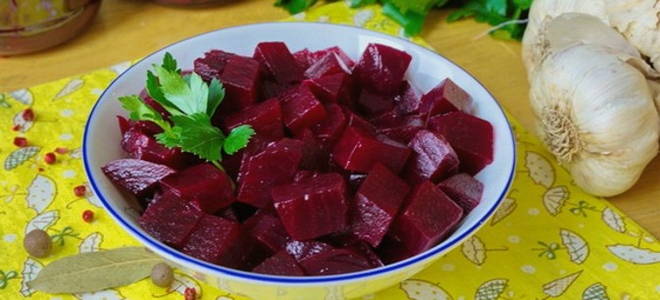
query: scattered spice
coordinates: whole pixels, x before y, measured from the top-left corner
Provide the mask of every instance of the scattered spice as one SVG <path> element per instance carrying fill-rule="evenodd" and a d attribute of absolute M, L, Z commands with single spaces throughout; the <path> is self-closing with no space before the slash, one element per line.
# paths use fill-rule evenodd
<path fill-rule="evenodd" d="M 54 153 L 50 152 L 48 153 L 46 153 L 44 157 L 44 162 L 47 164 L 54 164 L 56 161 L 56 157 Z"/>
<path fill-rule="evenodd" d="M 82 218 L 86 223 L 90 223 L 93 221 L 94 217 L 94 212 L 90 210 L 85 210 L 82 214 Z"/>
<path fill-rule="evenodd" d="M 35 115 L 32 109 L 28 108 L 29 109 L 25 109 L 22 114 L 22 118 L 26 121 L 32 121 L 35 119 Z"/>
<path fill-rule="evenodd" d="M 22 148 L 27 146 L 28 144 L 28 142 L 26 138 L 22 137 L 15 137 L 13 142 L 15 146 Z"/>
<path fill-rule="evenodd" d="M 57 147 L 54 151 L 55 153 L 60 154 L 65 154 L 69 152 L 69 149 L 65 147 Z"/>
<path fill-rule="evenodd" d="M 22 126 L 21 128 L 21 125 L 17 124 L 12 127 L 12 131 L 17 131 L 21 130 Z"/>
<path fill-rule="evenodd" d="M 153 267 L 151 275 L 151 279 L 154 284 L 161 287 L 169 287 L 174 280 L 174 276 L 172 268 L 168 265 L 164 263 L 159 263 Z"/>
<path fill-rule="evenodd" d="M 184 294 L 184 300 L 195 300 L 197 297 L 197 293 L 195 289 L 193 288 L 186 288 Z"/>
<path fill-rule="evenodd" d="M 34 229 L 28 233 L 25 237 L 23 242 L 25 250 L 32 256 L 39 258 L 43 258 L 49 255 L 52 248 L 52 242 L 51 238 L 44 230 L 38 229 Z"/>
<path fill-rule="evenodd" d="M 73 192 L 74 190 L 74 194 L 78 197 L 84 197 L 86 194 L 86 186 L 84 185 L 81 185 L 74 187 Z"/>

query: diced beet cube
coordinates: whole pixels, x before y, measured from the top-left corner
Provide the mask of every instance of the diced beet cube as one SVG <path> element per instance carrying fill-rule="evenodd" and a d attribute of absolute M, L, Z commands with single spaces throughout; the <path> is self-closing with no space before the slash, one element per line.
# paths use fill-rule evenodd
<path fill-rule="evenodd" d="M 369 244 L 366 243 L 351 233 L 341 233 L 337 234 L 328 236 L 323 240 L 327 240 L 329 244 L 333 246 L 339 248 L 347 248 L 352 249 L 364 255 L 372 267 L 378 267 L 383 265 L 382 261 Z"/>
<path fill-rule="evenodd" d="M 121 142 L 122 149 L 128 153 L 131 158 L 143 160 L 159 164 L 163 164 L 177 169 L 185 166 L 187 158 L 185 154 L 181 152 L 180 148 L 168 148 L 159 143 L 143 131 L 140 127 L 134 126 L 123 135 Z"/>
<path fill-rule="evenodd" d="M 188 202 L 184 201 L 169 193 L 165 193 L 160 199 L 152 202 L 138 220 L 139 225 L 150 235 L 162 242 L 179 249 L 183 246 L 190 234 L 195 228 L 200 219 L 203 217 L 204 213 L 196 208 Z"/>
<path fill-rule="evenodd" d="M 322 104 L 314 95 L 306 85 L 301 85 L 297 90 L 282 98 L 282 115 L 284 123 L 292 132 L 297 133 L 301 132 L 303 129 L 308 128 L 322 121 L 326 116 L 326 111 Z"/>
<path fill-rule="evenodd" d="M 375 92 L 386 95 L 394 95 L 401 87 L 403 78 L 412 59 L 410 55 L 405 52 L 380 44 L 369 44 L 363 53 L 353 71 L 361 85 Z"/>
<path fill-rule="evenodd" d="M 306 129 L 296 137 L 303 142 L 303 154 L 302 159 L 300 163 L 300 168 L 304 170 L 321 171 L 327 170 L 327 162 L 330 161 L 330 155 L 326 149 L 323 146 L 320 141 L 319 142 L 310 129 Z"/>
<path fill-rule="evenodd" d="M 253 272 L 257 273 L 274 275 L 287 276 L 304 276 L 305 274 L 293 257 L 284 250 L 282 250 L 264 261 L 252 270 Z"/>
<path fill-rule="evenodd" d="M 312 91 L 322 102 L 329 103 L 334 103 L 339 102 L 344 103 L 350 101 L 350 78 L 347 74 L 342 72 L 304 81 L 304 83 L 309 85 Z"/>
<path fill-rule="evenodd" d="M 371 170 L 375 164 L 379 162 L 388 167 L 393 171 L 397 173 L 401 171 L 411 153 L 410 149 L 404 145 L 394 141 L 385 136 L 372 137 L 363 131 L 354 127 L 347 127 L 342 136 L 335 146 L 333 152 L 333 160 L 340 166 L 346 170 L 361 172 L 367 172 Z"/>
<path fill-rule="evenodd" d="M 303 143 L 297 140 L 285 139 L 280 140 L 280 141 L 270 144 L 261 152 L 248 158 L 242 163 L 238 178 L 238 201 L 260 208 L 268 207 L 271 203 L 270 190 L 274 186 L 291 182 L 294 175 L 297 170 L 303 155 Z"/>
<path fill-rule="evenodd" d="M 336 46 L 321 50 L 311 53 L 311 55 L 312 63 L 320 59 L 325 56 L 329 53 L 334 53 L 338 55 L 342 60 L 344 64 L 350 68 L 354 68 L 355 62 L 340 48 Z"/>
<path fill-rule="evenodd" d="M 395 97 L 394 100 L 398 111 L 403 114 L 414 114 L 418 112 L 421 104 L 421 96 L 419 91 L 413 85 L 406 81 L 405 81 L 400 94 Z"/>
<path fill-rule="evenodd" d="M 343 132 L 346 126 L 347 121 L 342 109 L 339 105 L 335 104 L 326 105 L 327 116 L 324 120 L 317 124 L 312 127 L 312 130 L 321 141 L 327 146 L 331 147 L 339 138 Z"/>
<path fill-rule="evenodd" d="M 282 223 L 278 217 L 270 213 L 263 210 L 262 209 L 244 222 L 245 232 L 251 236 L 259 245 L 259 246 L 267 251 L 269 256 L 284 248 L 291 239 L 284 228 Z"/>
<path fill-rule="evenodd" d="M 250 157 L 262 151 L 273 140 L 269 138 L 265 138 L 258 134 L 254 134 L 246 147 L 238 151 L 237 153 L 223 157 L 222 165 L 228 175 L 232 178 L 237 178 L 239 173 L 240 168 L 244 160 L 246 160 Z"/>
<path fill-rule="evenodd" d="M 253 57 L 264 65 L 277 82 L 281 84 L 297 83 L 303 80 L 303 70 L 297 63 L 295 59 L 285 44 L 281 42 L 262 42 L 257 45 Z"/>
<path fill-rule="evenodd" d="M 444 192 L 452 199 L 461 206 L 466 214 L 470 212 L 480 203 L 483 193 L 483 184 L 470 175 L 463 173 L 453 176 L 441 182 L 438 186 Z"/>
<path fill-rule="evenodd" d="M 346 107 L 342 107 L 344 114 L 346 118 L 347 122 L 346 127 L 354 127 L 359 129 L 373 136 L 377 135 L 376 127 L 372 124 L 356 114 Z"/>
<path fill-rule="evenodd" d="M 210 81 L 214 78 L 219 79 L 224 70 L 226 64 L 229 59 L 237 55 L 219 50 L 212 50 L 207 52 L 203 58 L 199 58 L 194 61 L 194 72 L 201 76 L 206 82 Z"/>
<path fill-rule="evenodd" d="M 132 159 L 118 159 L 110 162 L 101 168 L 104 173 L 113 183 L 122 187 L 138 197 L 143 196 L 154 188 L 158 181 L 168 176 L 176 173 L 176 171 L 167 166 L 154 163 L 142 160 Z"/>
<path fill-rule="evenodd" d="M 443 114 L 456 111 L 470 112 L 471 98 L 463 89 L 458 86 L 450 79 L 445 79 L 437 86 L 424 95 L 421 100 L 420 111 L 423 114 L 429 117 L 439 114 Z"/>
<path fill-rule="evenodd" d="M 239 223 L 234 222 L 210 215 L 206 215 L 202 217 L 182 249 L 184 253 L 199 259 L 229 267 L 239 268 L 241 264 L 240 239 L 241 232 Z"/>
<path fill-rule="evenodd" d="M 404 116 L 396 109 L 392 109 L 392 110 L 385 112 L 374 117 L 370 118 L 370 122 L 378 128 L 385 128 L 397 125 L 399 124 Z"/>
<path fill-rule="evenodd" d="M 444 136 L 449 142 L 458 155 L 460 162 L 460 169 L 473 176 L 493 161 L 493 153 L 494 149 L 493 138 L 494 133 L 492 125 L 489 122 L 462 112 L 453 112 L 443 115 L 439 115 L 432 118 L 429 122 L 429 129 Z"/>
<path fill-rule="evenodd" d="M 376 250 L 379 258 L 386 264 L 391 264 L 400 261 L 404 260 L 415 255 L 415 253 L 407 249 L 403 243 L 396 240 L 389 236 L 386 236 L 382 241 L 380 245 Z"/>
<path fill-rule="evenodd" d="M 306 274 L 315 276 L 341 274 L 355 272 L 373 268 L 378 266 L 372 265 L 371 261 L 362 253 L 354 248 L 342 248 L 338 249 L 328 249 L 307 257 L 299 261 L 300 266 L 302 267 Z"/>
<path fill-rule="evenodd" d="M 406 167 L 405 174 L 406 178 L 412 183 L 418 183 L 425 180 L 429 180 L 433 182 L 437 182 L 452 175 L 458 170 L 459 164 L 459 160 L 457 155 L 451 145 L 443 136 L 428 130 L 420 130 L 407 145 L 413 150 L 413 154 Z"/>
<path fill-rule="evenodd" d="M 341 58 L 337 54 L 333 53 L 329 53 L 312 64 L 309 68 L 307 68 L 304 74 L 306 78 L 318 78 L 329 75 L 340 73 L 350 73 L 349 67 L 345 65 Z"/>
<path fill-rule="evenodd" d="M 236 56 L 229 59 L 226 64 L 223 72 L 221 76 L 221 80 L 226 90 L 225 98 L 222 104 L 222 108 L 234 111 L 240 110 L 256 102 L 259 94 L 260 76 L 260 65 L 258 61 L 247 57 Z"/>
<path fill-rule="evenodd" d="M 369 173 L 365 180 L 360 186 L 355 196 L 351 219 L 351 230 L 353 234 L 374 247 L 377 247 L 387 232 L 391 223 L 398 212 L 400 207 L 410 190 L 408 184 L 394 174 L 387 168 L 380 164 L 376 164 Z"/>
<path fill-rule="evenodd" d="M 233 207 L 231 206 L 221 210 L 215 214 L 216 216 L 235 222 L 240 222 L 238 217 Z"/>
<path fill-rule="evenodd" d="M 296 183 L 315 177 L 319 175 L 319 173 L 311 171 L 305 170 L 299 170 L 294 176 L 293 182 Z"/>
<path fill-rule="evenodd" d="M 299 66 L 304 70 L 308 68 L 313 64 L 315 60 L 312 56 L 312 52 L 311 52 L 306 48 L 304 49 L 296 52 L 292 54 Z"/>
<path fill-rule="evenodd" d="M 410 115 L 399 118 L 395 123 L 390 126 L 382 127 L 378 129 L 378 132 L 385 135 L 390 138 L 399 142 L 408 143 L 414 136 L 418 132 L 426 128 L 425 119 L 422 118 L 416 115 Z"/>
<path fill-rule="evenodd" d="M 123 136 L 131 127 L 131 123 L 127 118 L 117 115 L 119 116 L 116 116 L 118 123 L 119 128 L 122 135 Z"/>
<path fill-rule="evenodd" d="M 387 111 L 391 111 L 395 104 L 391 97 L 377 94 L 363 88 L 357 101 L 359 106 L 366 114 L 371 115 L 377 115 Z"/>
<path fill-rule="evenodd" d="M 266 100 L 274 98 L 279 98 L 284 95 L 296 85 L 294 84 L 280 84 L 270 79 L 264 79 L 261 85 L 261 99 Z"/>
<path fill-rule="evenodd" d="M 297 241 L 293 240 L 293 241 L 288 242 L 285 248 L 286 252 L 292 256 L 293 256 L 296 261 L 300 261 L 305 259 L 311 256 L 319 253 L 333 248 L 333 247 L 325 243 L 317 241 Z"/>
<path fill-rule="evenodd" d="M 175 175 L 166 177 L 160 181 L 163 190 L 173 193 L 185 201 L 188 201 L 201 210 L 206 212 L 212 214 L 230 205 L 234 200 L 233 193 L 232 180 L 222 171 L 210 164 L 206 163 L 190 167 Z"/>
<path fill-rule="evenodd" d="M 429 181 L 424 181 L 416 186 L 411 194 L 407 198 L 405 207 L 401 211 L 391 226 L 390 234 L 394 239 L 403 243 L 407 249 L 416 255 L 431 248 L 452 232 L 463 216 L 463 210 L 437 187 Z"/>
<path fill-rule="evenodd" d="M 284 136 L 281 108 L 278 99 L 274 98 L 251 106 L 241 111 L 228 116 L 224 121 L 224 126 L 225 132 L 229 132 L 234 128 L 240 125 L 248 124 L 252 126 L 256 133 L 263 137 L 273 140 L 278 140 Z"/>
<path fill-rule="evenodd" d="M 337 232 L 345 228 L 347 224 L 348 201 L 346 197 L 346 185 L 343 177 L 335 173 L 329 173 L 306 179 L 299 182 L 275 187 L 271 190 L 274 206 L 288 233 L 296 240 L 306 240 Z"/>

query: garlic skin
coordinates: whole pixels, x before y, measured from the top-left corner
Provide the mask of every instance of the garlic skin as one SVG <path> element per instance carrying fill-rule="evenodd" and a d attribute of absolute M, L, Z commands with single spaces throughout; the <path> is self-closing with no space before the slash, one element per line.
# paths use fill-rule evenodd
<path fill-rule="evenodd" d="M 547 54 L 549 47 L 546 35 L 547 31 L 547 27 L 552 20 L 561 14 L 570 12 L 581 13 L 595 16 L 609 26 L 609 22 L 606 12 L 604 0 L 534 0 L 529 13 L 527 28 L 523 37 L 522 43 L 523 47 L 522 54 L 523 60 L 529 76 L 531 77 L 535 69 Z"/>
<path fill-rule="evenodd" d="M 604 0 L 606 4 L 606 11 L 609 17 L 610 24 L 625 36 L 631 44 L 637 48 L 641 53 L 648 57 L 656 70 L 660 70 L 660 0 Z"/>
<path fill-rule="evenodd" d="M 628 190 L 639 178 L 644 168 L 658 154 L 660 131 L 660 119 L 654 105 L 651 92 L 645 76 L 634 67 L 626 62 L 628 56 L 614 50 L 596 45 L 577 44 L 549 54 L 532 77 L 530 95 L 532 108 L 537 118 L 538 130 L 546 146 L 571 173 L 576 183 L 589 193 L 600 196 L 613 196 Z"/>

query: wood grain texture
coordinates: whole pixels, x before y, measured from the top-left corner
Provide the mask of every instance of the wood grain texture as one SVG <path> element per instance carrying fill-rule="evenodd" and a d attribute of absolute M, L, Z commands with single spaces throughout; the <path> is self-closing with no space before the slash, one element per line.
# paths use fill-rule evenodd
<path fill-rule="evenodd" d="M 8 91 L 90 71 L 124 61 L 139 58 L 178 40 L 212 30 L 241 24 L 274 21 L 287 17 L 285 10 L 273 7 L 271 0 L 227 0 L 214 7 L 187 9 L 159 6 L 146 1 L 126 0 L 106 0 L 96 21 L 84 35 L 66 44 L 42 53 L 16 57 L 0 58 L 0 91 Z M 511 113 L 528 129 L 533 129 L 533 117 L 528 102 L 528 85 L 520 56 L 520 43 L 501 41 L 486 37 L 478 38 L 488 27 L 470 20 L 449 24 L 443 22 L 447 11 L 433 11 L 422 35 L 437 51 L 462 66 L 480 80 Z M 656 159 L 649 167 L 638 184 L 629 192 L 611 199 L 614 204 L 656 236 L 660 236 L 660 159 Z"/>

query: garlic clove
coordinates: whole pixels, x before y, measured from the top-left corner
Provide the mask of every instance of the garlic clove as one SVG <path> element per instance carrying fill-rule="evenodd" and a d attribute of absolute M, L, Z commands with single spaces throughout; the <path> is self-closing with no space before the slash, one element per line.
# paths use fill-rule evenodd
<path fill-rule="evenodd" d="M 636 47 L 641 53 L 648 57 L 656 70 L 660 70 L 660 0 L 604 0 L 606 5 L 606 11 L 609 16 L 610 25 L 614 27 L 626 37 L 632 45 Z"/>
<path fill-rule="evenodd" d="M 531 106 L 537 118 L 539 134 L 550 151 L 571 173 L 577 184 L 590 193 L 601 196 L 612 196 L 626 191 L 637 181 L 644 168 L 658 154 L 658 139 L 660 135 L 660 119 L 654 105 L 650 88 L 644 75 L 628 62 L 629 56 L 607 47 L 585 44 L 577 44 L 549 54 L 532 77 L 530 95 Z"/>
<path fill-rule="evenodd" d="M 554 18 L 564 13 L 574 12 L 592 15 L 597 17 L 606 24 L 610 24 L 606 13 L 604 0 L 534 0 L 531 6 L 529 14 L 527 27 L 522 41 L 523 49 L 522 51 L 523 61 L 530 77 L 536 68 L 547 54 L 549 47 L 549 43 L 546 36 L 547 31 L 547 27 Z"/>
<path fill-rule="evenodd" d="M 556 17 L 548 24 L 546 37 L 547 37 L 551 50 L 559 50 L 575 44 L 592 44 L 610 48 L 621 52 L 633 57 L 641 58 L 639 51 L 630 44 L 622 35 L 594 16 L 581 13 L 565 13 Z"/>

